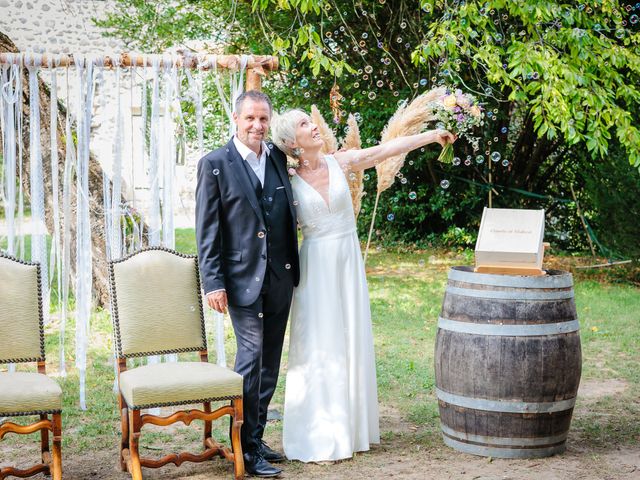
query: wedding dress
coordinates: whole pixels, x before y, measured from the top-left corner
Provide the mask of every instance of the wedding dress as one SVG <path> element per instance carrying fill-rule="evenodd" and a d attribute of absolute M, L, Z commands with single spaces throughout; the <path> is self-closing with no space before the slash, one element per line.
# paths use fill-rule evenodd
<path fill-rule="evenodd" d="M 339 164 L 332 156 L 325 156 L 329 174 L 328 205 L 319 192 L 297 175 L 291 180 L 298 217 L 304 238 L 300 252 L 301 280 L 294 293 L 291 318 L 290 343 L 286 381 L 283 427 L 283 446 L 287 458 L 304 462 L 337 460 L 352 457 L 354 452 L 369 450 L 370 443 L 379 443 L 379 431 L 376 374 L 369 300 L 366 280 L 348 184 Z"/>

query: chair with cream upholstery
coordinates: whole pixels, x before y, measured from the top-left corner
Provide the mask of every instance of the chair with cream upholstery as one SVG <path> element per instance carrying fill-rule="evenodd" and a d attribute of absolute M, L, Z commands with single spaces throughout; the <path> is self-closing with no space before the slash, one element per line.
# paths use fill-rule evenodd
<path fill-rule="evenodd" d="M 11 422 L 0 423 L 0 441 L 7 433 L 26 434 L 40 431 L 41 441 L 42 462 L 27 469 L 8 467 L 0 468 L 0 480 L 12 475 L 22 477 L 34 475 L 41 472 L 52 475 L 53 480 L 60 480 L 62 476 L 61 455 L 61 427 L 62 391 L 57 382 L 46 376 L 40 264 L 24 262 L 0 251 L 0 364 L 37 362 L 37 373 L 23 371 L 11 373 L 0 373 L 0 417 L 38 416 L 39 419 L 27 425 L 21 425 Z M 49 431 L 53 434 L 52 446 L 49 441 Z"/>
<path fill-rule="evenodd" d="M 157 468 L 168 463 L 179 465 L 185 461 L 201 462 L 218 455 L 233 462 L 235 479 L 244 478 L 244 466 L 240 440 L 240 427 L 242 423 L 242 377 L 235 372 L 208 362 L 208 356 L 197 257 L 158 247 L 144 249 L 124 258 L 109 263 L 114 343 L 118 364 L 122 433 L 120 461 L 122 470 L 129 472 L 134 480 L 142 479 L 141 467 Z M 141 428 L 146 424 L 165 426 L 181 421 L 188 425 L 194 419 L 204 420 L 204 452 L 200 454 L 181 453 L 167 455 L 157 460 L 140 457 L 138 447 Z M 201 361 L 148 364 L 127 370 L 126 360 L 131 358 L 198 351 Z M 231 416 L 231 438 L 232 450 L 214 441 L 211 435 L 212 421 L 226 414 Z M 142 409 L 193 404 L 202 402 L 204 410 L 182 410 L 166 417 L 140 413 Z M 212 412 L 211 402 L 230 401 Z"/>

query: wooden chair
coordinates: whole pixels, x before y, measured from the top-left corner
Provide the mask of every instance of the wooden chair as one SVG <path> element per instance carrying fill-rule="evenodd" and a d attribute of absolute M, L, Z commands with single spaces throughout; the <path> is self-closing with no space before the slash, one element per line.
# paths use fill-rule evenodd
<path fill-rule="evenodd" d="M 0 468 L 0 480 L 10 476 L 27 477 L 43 472 L 52 476 L 53 480 L 62 480 L 61 449 L 62 432 L 61 427 L 62 391 L 57 382 L 46 376 L 45 361 L 42 292 L 41 287 L 40 264 L 21 261 L 0 251 L 0 363 L 18 363 L 37 362 L 38 373 L 30 372 L 0 373 L 0 417 L 39 416 L 38 420 L 25 426 L 10 422 L 0 423 L 0 441 L 7 433 L 26 434 L 40 431 L 41 441 L 42 462 L 27 469 L 8 467 Z M 49 431 L 53 434 L 52 446 L 49 441 Z"/>
<path fill-rule="evenodd" d="M 134 480 L 142 479 L 142 467 L 157 468 L 172 462 L 177 466 L 186 461 L 203 462 L 217 455 L 233 462 L 235 479 L 244 478 L 244 467 L 240 438 L 240 428 L 243 420 L 242 393 L 242 377 L 235 372 L 208 362 L 208 355 L 197 258 L 162 248 L 148 248 L 109 263 L 112 316 L 114 331 L 114 344 L 118 361 L 119 398 L 122 432 L 120 463 L 123 471 L 128 471 Z M 167 455 L 159 459 L 141 458 L 138 450 L 141 428 L 146 424 L 165 426 L 181 421 L 188 426 L 194 419 L 204 420 L 204 452 L 199 454 L 185 453 Z M 200 362 L 179 362 L 153 364 L 127 369 L 127 358 L 188 352 L 199 352 Z M 214 441 L 211 435 L 213 420 L 227 414 L 231 416 L 231 436 L 232 450 Z M 192 404 L 203 403 L 203 410 L 182 410 L 166 417 L 140 413 L 142 409 Z M 211 401 L 231 401 L 211 412 Z"/>

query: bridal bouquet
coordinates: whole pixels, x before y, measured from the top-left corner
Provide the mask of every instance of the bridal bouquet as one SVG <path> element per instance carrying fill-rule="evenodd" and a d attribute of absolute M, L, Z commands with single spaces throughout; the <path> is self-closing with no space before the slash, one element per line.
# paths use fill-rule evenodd
<path fill-rule="evenodd" d="M 474 96 L 469 94 L 465 94 L 459 89 L 452 91 L 446 88 L 441 95 L 433 101 L 429 105 L 437 122 L 437 127 L 445 129 L 470 142 L 474 150 L 478 149 L 479 138 L 471 135 L 473 128 L 482 124 L 484 115 L 480 106 Z M 452 163 L 454 157 L 452 144 L 447 144 L 443 148 L 438 158 L 438 161 L 448 164 Z"/>

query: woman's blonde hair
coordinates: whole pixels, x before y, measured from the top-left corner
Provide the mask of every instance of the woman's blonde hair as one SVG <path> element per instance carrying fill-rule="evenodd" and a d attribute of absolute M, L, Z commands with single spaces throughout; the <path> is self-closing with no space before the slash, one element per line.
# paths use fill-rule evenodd
<path fill-rule="evenodd" d="M 274 114 L 271 124 L 271 138 L 278 148 L 286 154 L 292 157 L 298 157 L 299 153 L 291 145 L 295 143 L 297 126 L 299 122 L 302 118 L 308 117 L 307 113 L 299 109 L 291 109 L 279 114 Z"/>

